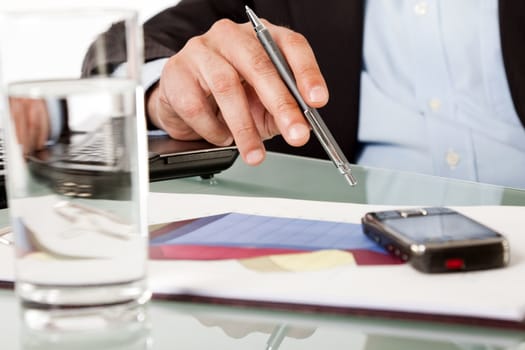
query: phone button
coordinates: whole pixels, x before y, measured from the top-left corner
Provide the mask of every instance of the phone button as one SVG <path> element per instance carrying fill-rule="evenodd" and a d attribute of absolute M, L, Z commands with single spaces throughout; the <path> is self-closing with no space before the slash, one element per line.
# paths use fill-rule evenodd
<path fill-rule="evenodd" d="M 464 259 L 460 258 L 448 258 L 450 259 L 446 259 L 444 263 L 446 269 L 449 270 L 460 270 L 465 268 L 465 264 Z"/>
<path fill-rule="evenodd" d="M 429 213 L 428 212 L 425 208 L 418 208 L 420 209 L 408 210 L 403 210 L 399 211 L 399 215 L 404 218 L 407 218 L 413 216 L 425 216 Z"/>

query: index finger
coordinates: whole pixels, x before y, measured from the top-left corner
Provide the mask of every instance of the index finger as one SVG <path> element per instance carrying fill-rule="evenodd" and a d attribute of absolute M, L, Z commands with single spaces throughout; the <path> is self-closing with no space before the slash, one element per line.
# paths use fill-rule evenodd
<path fill-rule="evenodd" d="M 294 75 L 297 86 L 302 96 L 309 106 L 317 108 L 324 106 L 328 101 L 329 95 L 327 86 L 312 48 L 304 36 L 287 28 L 273 25 L 268 22 L 263 20 L 290 67 Z"/>
<path fill-rule="evenodd" d="M 228 33 L 231 40 L 223 41 L 221 46 L 215 47 L 239 72 L 243 77 L 255 90 L 261 102 L 273 117 L 276 125 L 283 136 L 288 143 L 295 146 L 302 146 L 309 139 L 309 126 L 304 117 L 303 112 L 298 106 L 263 46 L 256 38 L 253 27 L 250 23 L 242 24 L 243 32 L 234 31 L 225 26 L 220 34 Z M 282 52 L 296 78 L 299 91 L 306 102 L 314 107 L 318 107 L 326 102 L 328 96 L 325 83 L 310 46 L 303 36 L 286 28 L 274 26 L 265 21 L 275 38 L 276 43 L 287 42 L 291 45 Z M 322 101 L 313 103 L 311 101 Z"/>

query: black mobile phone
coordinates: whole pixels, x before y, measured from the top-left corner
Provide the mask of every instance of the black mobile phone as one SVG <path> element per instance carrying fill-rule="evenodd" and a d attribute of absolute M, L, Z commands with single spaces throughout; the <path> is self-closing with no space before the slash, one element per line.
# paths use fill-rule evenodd
<path fill-rule="evenodd" d="M 510 259 L 509 244 L 503 235 L 488 227 L 452 209 L 440 207 L 393 210 L 366 213 L 362 219 L 363 230 L 365 234 L 392 254 L 409 263 L 420 271 L 433 273 L 442 272 L 477 270 L 502 267 L 508 264 Z"/>

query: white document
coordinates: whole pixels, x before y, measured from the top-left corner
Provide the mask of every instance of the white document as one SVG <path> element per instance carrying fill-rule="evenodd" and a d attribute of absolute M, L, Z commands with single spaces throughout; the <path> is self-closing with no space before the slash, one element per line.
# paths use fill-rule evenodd
<path fill-rule="evenodd" d="M 423 274 L 407 264 L 397 265 L 369 266 L 342 265 L 315 271 L 273 272 L 260 272 L 247 268 L 238 260 L 206 261 L 152 261 L 150 273 L 153 292 L 161 294 L 185 294 L 234 299 L 357 308 L 487 318 L 522 322 L 525 315 L 525 232 L 525 207 L 497 206 L 477 206 L 453 208 L 506 235 L 511 247 L 511 264 L 506 268 L 472 272 L 443 274 Z M 392 208 L 392 207 L 269 198 L 233 197 L 206 195 L 168 194 L 152 193 L 150 199 L 150 223 L 160 223 L 175 220 L 231 212 L 359 223 L 361 218 L 366 212 Z"/>
<path fill-rule="evenodd" d="M 483 318 L 522 322 L 525 316 L 525 231 L 525 207 L 503 206 L 475 206 L 453 208 L 506 235 L 511 247 L 511 262 L 508 267 L 484 271 L 444 274 L 423 274 L 407 264 L 393 265 L 357 266 L 353 264 L 337 264 L 316 270 L 263 272 L 249 268 L 240 260 L 195 261 L 187 260 L 166 260 L 150 261 L 149 275 L 151 288 L 155 294 L 186 294 L 199 296 L 293 304 L 407 312 Z M 357 223 L 366 212 L 393 208 L 382 206 L 269 198 L 184 194 L 149 193 L 149 224 L 156 224 L 231 212 L 282 217 L 289 217 Z M 0 280 L 13 281 L 13 248 L 0 245 Z"/>

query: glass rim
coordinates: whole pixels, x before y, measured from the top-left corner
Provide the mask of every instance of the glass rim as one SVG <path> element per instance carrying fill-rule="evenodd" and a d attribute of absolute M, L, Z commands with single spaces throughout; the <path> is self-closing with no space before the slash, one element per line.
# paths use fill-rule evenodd
<path fill-rule="evenodd" d="M 41 7 L 43 8 L 34 7 L 27 9 L 18 9 L 0 10 L 0 18 L 5 18 L 14 19 L 18 17 L 23 18 L 28 18 L 40 16 L 54 16 L 58 17 L 67 16 L 75 16 L 80 17 L 93 15 L 95 14 L 115 16 L 120 16 L 124 19 L 125 18 L 133 19 L 138 17 L 138 9 L 127 7 L 114 7 L 92 6 L 86 6 L 84 7 L 71 7 L 51 8 Z"/>

